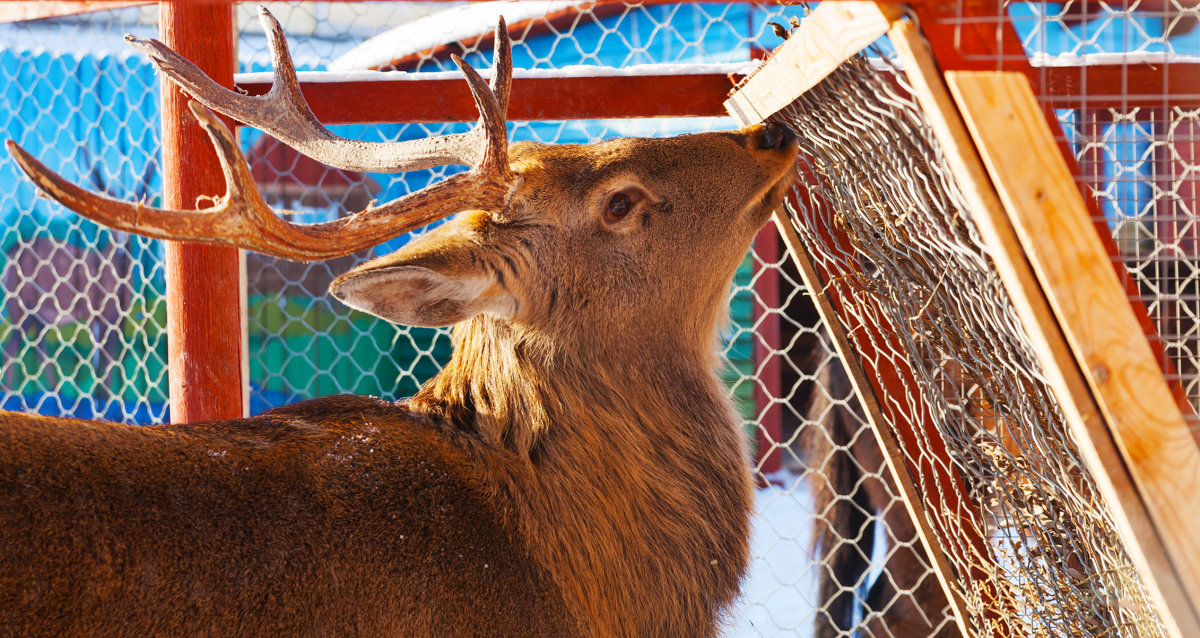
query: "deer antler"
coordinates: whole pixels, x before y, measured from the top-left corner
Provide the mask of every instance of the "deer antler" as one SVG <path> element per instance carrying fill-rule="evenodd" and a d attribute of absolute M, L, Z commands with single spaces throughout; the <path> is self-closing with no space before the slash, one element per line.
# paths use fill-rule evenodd
<path fill-rule="evenodd" d="M 511 80 L 511 51 L 503 18 L 497 26 L 493 83 L 491 87 L 460 57 L 452 58 L 464 74 L 480 114 L 479 123 L 468 133 L 394 143 L 371 143 L 339 138 L 318 122 L 302 97 L 281 28 L 268 11 L 260 8 L 260 16 L 269 36 L 276 66 L 276 77 L 270 93 L 260 97 L 244 96 L 217 85 L 192 64 L 157 41 L 128 38 L 135 47 L 149 53 L 159 67 L 203 103 L 224 114 L 260 128 L 314 159 L 349 171 L 398 172 L 456 163 L 472 165 L 472 169 L 383 205 L 371 206 L 351 216 L 319 224 L 296 224 L 281 219 L 264 201 L 232 134 L 211 111 L 194 102 L 189 106 L 212 140 L 225 176 L 228 191 L 212 207 L 194 211 L 160 209 L 108 198 L 73 185 L 49 169 L 12 141 L 7 146 L 20 166 L 41 190 L 73 211 L 113 228 L 156 238 L 228 244 L 287 259 L 310 262 L 360 251 L 423 225 L 467 208 L 501 208 L 506 202 L 515 179 L 508 166 L 505 115 Z"/>

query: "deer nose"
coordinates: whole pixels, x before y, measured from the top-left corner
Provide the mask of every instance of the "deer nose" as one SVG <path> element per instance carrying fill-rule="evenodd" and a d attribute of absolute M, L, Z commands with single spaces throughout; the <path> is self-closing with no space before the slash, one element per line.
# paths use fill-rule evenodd
<path fill-rule="evenodd" d="M 775 123 L 768 123 L 764 125 L 757 142 L 757 148 L 763 150 L 781 149 L 791 145 L 796 140 L 796 136 L 786 126 Z"/>

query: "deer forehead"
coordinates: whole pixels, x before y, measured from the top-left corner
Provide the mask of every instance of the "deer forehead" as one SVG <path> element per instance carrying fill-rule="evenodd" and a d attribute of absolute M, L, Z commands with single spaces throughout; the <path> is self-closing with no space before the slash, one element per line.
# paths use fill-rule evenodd
<path fill-rule="evenodd" d="M 588 144 L 551 145 L 531 143 L 515 143 L 510 150 L 513 170 L 521 175 L 523 182 L 518 194 L 535 198 L 553 188 L 555 193 L 565 192 L 580 195 L 611 186 L 611 182 L 623 178 L 642 181 L 647 186 L 663 188 L 711 178 L 711 173 L 702 169 L 719 165 L 736 173 L 740 167 L 753 167 L 753 158 L 744 148 L 727 134 L 708 133 L 667 138 L 623 138 Z"/>

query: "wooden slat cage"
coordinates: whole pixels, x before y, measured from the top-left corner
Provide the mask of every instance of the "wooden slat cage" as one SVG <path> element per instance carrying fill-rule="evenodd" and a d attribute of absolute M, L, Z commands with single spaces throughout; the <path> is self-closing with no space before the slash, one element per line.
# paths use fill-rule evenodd
<path fill-rule="evenodd" d="M 838 344 L 965 636 L 1196 636 L 1200 546 L 1196 545 L 1198 452 L 1195 434 L 1195 241 L 1195 95 L 1190 63 L 1163 51 L 1153 72 L 1136 55 L 1103 59 L 1126 70 L 1117 83 L 1109 67 L 1089 86 L 1087 54 L 1033 67 L 1021 49 L 1017 10 L 981 3 L 947 7 L 849 3 L 821 5 L 726 105 L 742 123 L 771 119 L 786 123 L 801 136 L 800 180 L 791 203 L 776 218 Z M 1104 191 L 1106 129 L 1123 120 L 1142 124 L 1154 188 L 1141 209 L 1130 210 Z M 1158 7 L 1168 36 L 1197 10 Z M 873 66 L 858 51 L 885 34 L 892 52 Z"/>

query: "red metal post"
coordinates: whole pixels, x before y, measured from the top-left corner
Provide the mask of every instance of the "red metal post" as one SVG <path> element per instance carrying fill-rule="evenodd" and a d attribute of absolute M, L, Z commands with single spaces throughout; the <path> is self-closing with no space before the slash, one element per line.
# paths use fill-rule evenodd
<path fill-rule="evenodd" d="M 241 278 L 240 257 L 237 249 L 167 241 L 165 249 L 169 386 L 172 422 L 180 423 L 243 416 L 242 338 Z M 220 195 L 225 189 L 222 173 L 211 143 L 187 108 L 188 99 L 168 80 L 162 86 L 164 205 L 172 208 L 195 209 L 198 197 Z M 236 60 L 232 4 L 226 3 L 202 3 L 193 1 L 160 2 L 160 25 L 163 41 L 223 85 L 231 87 Z"/>
<path fill-rule="evenodd" d="M 510 120 L 546 120 L 651 117 L 711 117 L 727 115 L 723 105 L 730 89 L 742 77 L 715 73 L 680 75 L 633 75 L 577 77 L 523 77 L 512 80 L 512 95 L 507 114 Z M 324 124 L 357 124 L 419 122 L 475 122 L 479 115 L 465 81 L 458 77 L 427 79 L 416 74 L 411 79 L 384 81 L 361 80 L 301 82 L 301 90 L 317 118 Z M 238 83 L 238 88 L 251 95 L 265 94 L 270 88 L 269 81 L 256 80 Z"/>
<path fill-rule="evenodd" d="M 753 249 L 758 261 L 754 265 L 753 287 L 755 300 L 752 305 L 754 325 L 753 357 L 756 373 L 756 382 L 754 388 L 754 403 L 759 423 L 756 448 L 756 468 L 765 476 L 780 469 L 783 440 L 782 425 L 783 410 L 778 401 L 782 396 L 782 365 L 780 315 L 776 310 L 780 305 L 780 285 L 778 271 L 771 265 L 778 264 L 780 255 L 778 232 L 773 224 L 768 224 L 757 235 Z"/>

